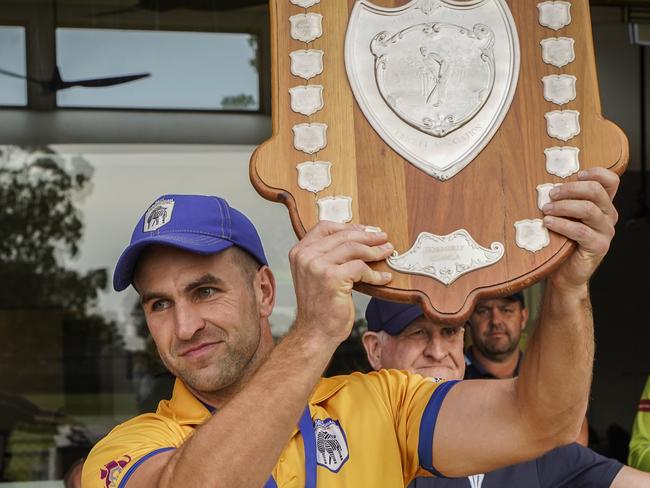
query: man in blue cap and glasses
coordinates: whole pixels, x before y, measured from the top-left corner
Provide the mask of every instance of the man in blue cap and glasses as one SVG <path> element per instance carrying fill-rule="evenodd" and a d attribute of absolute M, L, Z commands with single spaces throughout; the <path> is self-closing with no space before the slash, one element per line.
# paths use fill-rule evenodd
<path fill-rule="evenodd" d="M 177 379 L 171 400 L 161 402 L 155 413 L 141 415 L 118 426 L 95 446 L 84 466 L 83 487 L 262 487 L 403 486 L 415 478 L 440 472 L 453 477 L 487 471 L 532 458 L 575 437 L 586 408 L 593 357 L 593 326 L 586 283 L 608 249 L 617 216 L 611 201 L 618 186 L 618 177 L 604 168 L 581 171 L 576 182 L 566 183 L 550 192 L 553 202 L 544 207 L 546 227 L 578 242 L 576 250 L 550 278 L 540 322 L 517 379 L 469 382 L 439 382 L 395 370 L 325 379 L 320 378 L 336 347 L 349 335 L 355 317 L 351 294 L 355 282 L 387 285 L 393 276 L 373 270 L 367 263 L 386 259 L 394 250 L 386 234 L 359 225 L 319 222 L 289 253 L 297 301 L 297 316 L 288 336 L 274 346 L 268 319 L 274 306 L 275 282 L 253 224 L 219 197 L 167 195 L 155 201 L 139 221 L 114 273 L 114 286 L 118 291 L 132 284 L 140 296 L 148 327 L 162 360 Z"/>

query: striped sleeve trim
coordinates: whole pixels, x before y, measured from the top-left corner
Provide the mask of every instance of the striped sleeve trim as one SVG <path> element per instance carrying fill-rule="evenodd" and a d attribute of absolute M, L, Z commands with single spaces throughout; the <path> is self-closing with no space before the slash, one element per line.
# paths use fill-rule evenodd
<path fill-rule="evenodd" d="M 445 478 L 441 473 L 434 468 L 432 451 L 433 447 L 433 439 L 436 421 L 444 399 L 451 388 L 459 381 L 447 381 L 436 388 L 433 392 L 425 409 L 421 420 L 419 433 L 418 450 L 419 461 L 421 467 L 438 477 Z"/>

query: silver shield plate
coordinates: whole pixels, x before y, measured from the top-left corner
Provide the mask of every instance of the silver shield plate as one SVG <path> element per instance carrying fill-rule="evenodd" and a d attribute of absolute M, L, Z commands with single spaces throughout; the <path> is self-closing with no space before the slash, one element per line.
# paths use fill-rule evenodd
<path fill-rule="evenodd" d="M 365 116 L 384 141 L 410 162 L 437 179 L 448 180 L 472 161 L 493 137 L 504 119 L 514 96 L 520 69 L 520 48 L 515 24 L 505 0 L 414 0 L 400 8 L 380 8 L 366 0 L 358 0 L 353 8 L 347 30 L 345 53 L 346 69 L 352 90 Z"/>

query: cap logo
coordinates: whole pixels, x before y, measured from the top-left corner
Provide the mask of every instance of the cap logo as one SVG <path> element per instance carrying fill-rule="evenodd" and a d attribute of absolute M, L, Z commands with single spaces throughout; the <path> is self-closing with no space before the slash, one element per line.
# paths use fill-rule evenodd
<path fill-rule="evenodd" d="M 171 199 L 164 200 L 159 200 L 154 203 L 145 214 L 143 232 L 151 232 L 156 230 L 170 222 L 172 217 L 172 214 L 175 202 Z"/>

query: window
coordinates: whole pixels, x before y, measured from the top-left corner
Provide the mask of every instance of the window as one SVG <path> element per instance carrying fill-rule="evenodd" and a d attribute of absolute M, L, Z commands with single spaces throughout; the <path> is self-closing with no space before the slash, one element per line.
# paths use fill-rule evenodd
<path fill-rule="evenodd" d="M 5 73 L 0 72 L 0 106 L 27 106 L 27 87 L 25 79 L 21 79 L 7 73 L 11 73 L 18 76 L 25 76 L 26 72 L 26 51 L 25 28 L 16 26 L 0 26 L 0 70 L 7 72 Z"/>
<path fill-rule="evenodd" d="M 224 33 L 58 28 L 56 32 L 57 60 L 63 80 L 90 79 L 147 73 L 149 77 L 112 86 L 96 88 L 75 87 L 57 92 L 57 107 L 67 107 L 187 110 L 213 111 L 230 110 L 255 112 L 260 109 L 260 93 L 257 52 L 258 37 L 244 33 Z"/>

